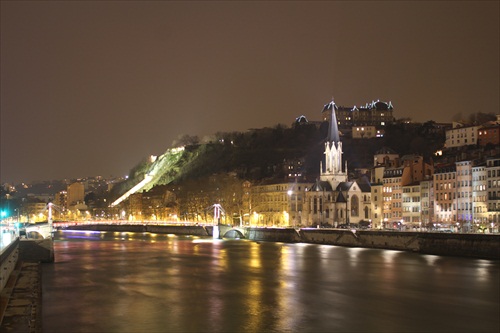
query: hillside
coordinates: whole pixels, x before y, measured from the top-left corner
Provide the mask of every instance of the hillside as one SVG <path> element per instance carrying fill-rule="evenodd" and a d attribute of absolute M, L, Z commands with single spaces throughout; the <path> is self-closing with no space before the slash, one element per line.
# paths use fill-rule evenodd
<path fill-rule="evenodd" d="M 308 181 L 314 181 L 319 174 L 319 164 L 323 156 L 324 142 L 327 132 L 327 122 L 318 127 L 312 124 L 303 124 L 290 127 L 279 125 L 272 128 L 255 129 L 245 132 L 219 133 L 216 142 L 188 145 L 182 150 L 168 150 L 154 161 L 144 160 L 131 170 L 127 181 L 114 188 L 113 196 L 118 197 L 153 173 L 151 180 L 141 191 L 147 191 L 157 185 L 180 184 L 187 180 L 202 179 L 214 174 L 233 173 L 240 179 L 250 180 L 255 183 L 272 179 L 280 181 L 285 180 L 284 161 L 303 160 L 303 174 Z M 371 168 L 374 153 L 385 146 L 390 147 L 401 155 L 410 154 L 421 154 L 428 160 L 436 150 L 442 148 L 444 141 L 444 133 L 433 131 L 433 122 L 420 125 L 399 123 L 386 127 L 385 138 L 359 139 L 342 138 L 344 158 L 348 163 L 350 172 L 357 168 Z"/>

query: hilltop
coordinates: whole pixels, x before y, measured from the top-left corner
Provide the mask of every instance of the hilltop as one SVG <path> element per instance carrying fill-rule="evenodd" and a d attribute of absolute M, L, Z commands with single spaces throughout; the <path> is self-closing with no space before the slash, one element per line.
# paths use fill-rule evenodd
<path fill-rule="evenodd" d="M 319 165 L 323 155 L 324 143 L 327 134 L 328 122 L 318 124 L 294 124 L 289 127 L 278 125 L 271 128 L 255 129 L 244 132 L 218 133 L 212 142 L 204 143 L 191 143 L 180 149 L 169 149 L 161 156 L 151 159 L 144 160 L 131 169 L 128 180 L 115 187 L 112 192 L 112 197 L 118 197 L 149 176 L 151 180 L 141 191 L 147 191 L 158 185 L 180 184 L 188 180 L 204 179 L 212 175 L 230 173 L 241 179 L 257 183 L 273 180 L 285 181 L 287 177 L 285 166 L 294 161 L 300 161 L 302 181 L 314 181 L 319 175 Z M 398 122 L 386 127 L 384 137 L 367 139 L 353 139 L 346 135 L 342 137 L 344 157 L 348 164 L 351 174 L 357 169 L 371 168 L 373 164 L 373 155 L 383 147 L 390 147 L 401 155 L 410 154 L 419 154 L 430 160 L 435 151 L 443 147 L 445 136 L 444 130 L 432 122 L 417 124 Z"/>

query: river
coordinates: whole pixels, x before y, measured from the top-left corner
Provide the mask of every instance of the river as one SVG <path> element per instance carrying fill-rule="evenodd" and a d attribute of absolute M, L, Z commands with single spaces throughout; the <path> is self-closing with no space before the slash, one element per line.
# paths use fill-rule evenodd
<path fill-rule="evenodd" d="M 43 264 L 43 332 L 343 332 L 500 332 L 500 261 L 425 255 L 395 251 L 306 244 L 292 244 L 238 240 L 216 240 L 207 238 L 141 233 L 58 231 L 54 241 L 55 259 L 54 264 Z"/>

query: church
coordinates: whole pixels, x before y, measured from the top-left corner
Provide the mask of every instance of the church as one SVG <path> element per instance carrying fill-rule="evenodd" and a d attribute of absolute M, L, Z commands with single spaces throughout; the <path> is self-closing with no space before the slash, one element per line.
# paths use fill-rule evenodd
<path fill-rule="evenodd" d="M 325 106 L 323 112 L 328 111 L 329 115 L 329 128 L 324 150 L 324 159 L 320 163 L 320 176 L 312 186 L 306 190 L 303 204 L 302 221 L 304 225 L 313 225 L 340 227 L 363 221 L 369 222 L 371 217 L 371 187 L 368 181 L 361 180 L 357 181 L 349 181 L 348 176 L 348 165 L 346 160 L 343 164 L 342 155 L 342 144 L 340 137 L 336 113 L 337 107 L 333 100 Z"/>

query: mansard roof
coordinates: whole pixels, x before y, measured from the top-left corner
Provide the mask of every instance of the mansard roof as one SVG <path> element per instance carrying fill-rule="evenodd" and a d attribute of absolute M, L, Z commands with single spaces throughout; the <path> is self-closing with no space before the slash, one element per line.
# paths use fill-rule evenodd
<path fill-rule="evenodd" d="M 306 123 L 308 122 L 307 118 L 303 115 L 302 115 L 298 117 L 297 117 L 295 121 L 297 123 Z"/>
<path fill-rule="evenodd" d="M 388 103 L 377 100 L 376 102 L 372 102 L 372 108 L 374 108 L 379 111 L 393 110 L 392 103 L 389 101 Z"/>
<path fill-rule="evenodd" d="M 337 106 L 334 102 L 333 105 L 335 109 L 335 110 L 348 111 L 352 112 L 359 111 L 363 111 L 372 110 L 374 109 L 378 111 L 391 111 L 393 110 L 393 106 L 391 101 L 387 102 L 383 102 L 383 101 L 378 100 L 376 101 L 372 101 L 363 105 L 359 107 L 355 106 L 352 107 L 348 106 Z M 325 105 L 323 111 L 323 112 L 331 110 L 333 99 L 332 102 Z"/>
<path fill-rule="evenodd" d="M 332 110 L 332 106 L 334 109 L 338 109 L 337 105 L 335 103 L 332 98 L 331 102 L 328 103 L 324 105 L 324 107 L 322 111 L 323 112 Z"/>

